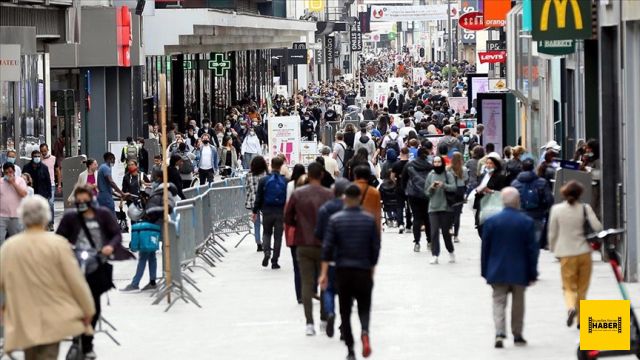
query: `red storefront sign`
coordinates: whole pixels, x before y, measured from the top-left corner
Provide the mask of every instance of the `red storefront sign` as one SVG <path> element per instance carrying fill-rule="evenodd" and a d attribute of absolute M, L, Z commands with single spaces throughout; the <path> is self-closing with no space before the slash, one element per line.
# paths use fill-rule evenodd
<path fill-rule="evenodd" d="M 460 16 L 459 21 L 459 26 L 464 29 L 471 31 L 478 31 L 482 30 L 487 29 L 487 27 L 484 22 L 484 16 L 482 12 L 473 11 L 475 12 L 470 12 Z"/>
<path fill-rule="evenodd" d="M 502 63 L 506 62 L 506 60 L 507 52 L 503 50 L 496 50 L 492 51 L 480 52 L 478 54 L 480 62 L 481 63 Z"/>
<path fill-rule="evenodd" d="M 118 60 L 118 66 L 122 66 L 126 67 L 131 66 L 130 57 L 130 49 L 132 41 L 131 24 L 131 15 L 128 6 L 123 6 L 116 9 L 116 22 L 117 28 L 116 28 Z"/>

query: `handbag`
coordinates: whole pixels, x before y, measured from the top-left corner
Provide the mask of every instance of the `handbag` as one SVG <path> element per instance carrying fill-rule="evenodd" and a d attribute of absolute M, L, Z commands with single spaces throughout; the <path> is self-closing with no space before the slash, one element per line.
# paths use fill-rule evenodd
<path fill-rule="evenodd" d="M 446 191 L 445 189 L 445 195 L 448 207 L 453 207 L 460 204 L 464 202 L 464 198 L 466 189 L 465 187 L 456 187 L 456 190 L 452 191 Z M 446 177 L 447 181 L 448 179 L 448 174 Z"/>
<path fill-rule="evenodd" d="M 131 251 L 150 252 L 154 252 L 158 250 L 161 237 L 161 226 L 148 222 L 140 222 L 132 225 L 130 248 Z"/>
<path fill-rule="evenodd" d="M 487 219 L 503 210 L 504 206 L 499 192 L 495 192 L 493 193 L 484 195 L 480 202 L 480 209 L 479 224 L 483 224 Z"/>
<path fill-rule="evenodd" d="M 91 254 L 87 259 L 83 259 L 83 253 L 87 250 L 75 250 L 77 257 L 82 265 L 84 262 L 85 275 L 90 288 L 93 293 L 99 295 L 115 287 L 113 280 L 113 266 L 100 256 L 97 249 L 90 232 L 81 214 L 78 214 L 79 220 L 86 237 L 95 253 Z M 90 269 L 89 265 L 92 265 Z"/>
<path fill-rule="evenodd" d="M 121 199 L 118 212 L 116 212 L 116 217 L 122 234 L 123 233 L 127 233 L 129 232 L 129 228 L 127 218 L 127 216 L 123 208 L 123 204 Z"/>
<path fill-rule="evenodd" d="M 81 337 L 77 336 L 72 339 L 72 343 L 66 355 L 65 360 L 84 360 L 84 355 L 82 350 L 82 346 Z"/>

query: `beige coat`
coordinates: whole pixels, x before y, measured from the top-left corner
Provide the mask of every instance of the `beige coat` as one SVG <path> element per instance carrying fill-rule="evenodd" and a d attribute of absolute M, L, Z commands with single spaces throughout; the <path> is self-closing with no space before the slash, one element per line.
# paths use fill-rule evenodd
<path fill-rule="evenodd" d="M 5 307 L 3 315 L 5 338 L 4 350 L 8 352 L 44 344 L 55 343 L 69 337 L 92 332 L 91 328 L 83 325 L 84 316 L 93 316 L 95 309 L 92 295 L 68 241 L 59 235 L 42 231 L 27 230 L 8 239 L 0 249 L 0 292 L 4 293 Z"/>
<path fill-rule="evenodd" d="M 566 201 L 553 206 L 550 211 L 548 229 L 548 239 L 551 251 L 558 257 L 576 256 L 592 252 L 592 249 L 586 239 L 584 232 L 584 222 L 585 218 L 583 204 L 580 202 L 571 205 Z M 598 232 L 602 230 L 602 225 L 596 216 L 590 205 L 586 204 L 586 211 L 587 217 L 593 231 Z"/>

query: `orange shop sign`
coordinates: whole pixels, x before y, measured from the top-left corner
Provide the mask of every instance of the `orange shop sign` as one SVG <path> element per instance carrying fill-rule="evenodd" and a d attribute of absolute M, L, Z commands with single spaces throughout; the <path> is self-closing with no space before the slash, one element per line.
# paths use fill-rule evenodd
<path fill-rule="evenodd" d="M 483 12 L 484 14 L 484 24 L 488 27 L 502 27 L 506 25 L 506 18 L 507 14 L 511 9 L 511 0 L 484 0 Z"/>

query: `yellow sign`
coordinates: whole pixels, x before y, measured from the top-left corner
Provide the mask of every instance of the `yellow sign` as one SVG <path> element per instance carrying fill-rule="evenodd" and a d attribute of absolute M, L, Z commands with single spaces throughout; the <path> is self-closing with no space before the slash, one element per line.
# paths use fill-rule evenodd
<path fill-rule="evenodd" d="M 560 40 L 583 39 L 588 38 L 592 36 L 591 19 L 592 13 L 591 0 L 536 0 L 532 2 L 532 14 L 533 26 L 532 30 L 533 40 Z"/>
<path fill-rule="evenodd" d="M 630 300 L 580 300 L 580 350 L 630 350 Z"/>
<path fill-rule="evenodd" d="M 320 12 L 324 10 L 324 6 L 325 0 L 308 0 L 308 7 L 309 11 L 314 12 Z"/>
<path fill-rule="evenodd" d="M 567 3 L 570 2 L 574 20 L 575 22 L 575 29 L 578 30 L 583 28 L 581 12 L 577 0 L 553 0 L 555 8 L 557 28 L 562 29 L 566 27 L 566 17 Z M 547 31 L 548 29 L 549 13 L 552 1 L 552 0 L 544 0 L 542 12 L 542 17 L 540 23 L 540 31 Z"/>

